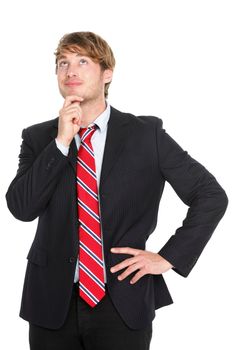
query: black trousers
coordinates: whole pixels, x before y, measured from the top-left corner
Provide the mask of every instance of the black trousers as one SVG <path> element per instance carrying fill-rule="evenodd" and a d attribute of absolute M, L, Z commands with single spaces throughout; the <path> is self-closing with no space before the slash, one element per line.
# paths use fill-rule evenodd
<path fill-rule="evenodd" d="M 152 322 L 147 328 L 139 330 L 130 329 L 123 321 L 114 306 L 109 296 L 107 288 L 106 289 L 106 294 L 102 300 L 93 308 L 88 305 L 78 294 L 78 284 L 74 284 L 73 292 L 67 317 L 62 327 L 56 330 L 48 329 L 29 323 L 29 341 L 31 350 L 120 350 L 149 350 L 152 333 Z"/>

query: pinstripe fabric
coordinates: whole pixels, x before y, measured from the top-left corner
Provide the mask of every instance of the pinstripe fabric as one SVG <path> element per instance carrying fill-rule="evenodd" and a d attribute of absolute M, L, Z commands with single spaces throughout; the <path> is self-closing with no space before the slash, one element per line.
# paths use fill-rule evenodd
<path fill-rule="evenodd" d="M 105 296 L 104 271 L 101 234 L 100 218 L 96 172 L 94 154 L 91 142 L 91 138 L 96 129 L 96 126 L 80 129 L 79 134 L 81 139 L 81 143 L 79 148 L 77 160 L 77 200 L 78 216 L 80 224 L 79 227 L 79 294 L 92 308 Z"/>

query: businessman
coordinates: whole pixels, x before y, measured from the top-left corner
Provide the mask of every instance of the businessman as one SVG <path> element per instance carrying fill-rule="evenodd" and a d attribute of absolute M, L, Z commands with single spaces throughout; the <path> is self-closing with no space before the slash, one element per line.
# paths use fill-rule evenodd
<path fill-rule="evenodd" d="M 121 112 L 110 105 L 107 99 L 115 65 L 113 52 L 106 41 L 93 32 L 75 32 L 62 36 L 55 53 L 58 88 L 65 101 L 58 117 L 23 129 L 18 170 L 6 193 L 7 205 L 14 217 L 23 221 L 31 221 L 38 218 L 38 224 L 34 239 L 27 256 L 28 260 L 23 289 L 20 316 L 29 322 L 29 341 L 31 350 L 70 350 L 149 349 L 152 335 L 152 322 L 155 316 L 155 310 L 173 302 L 162 275 L 171 268 L 183 277 L 188 276 L 226 210 L 228 200 L 224 191 L 212 174 L 178 145 L 163 129 L 161 119 L 153 116 L 137 116 Z M 165 182 L 169 182 L 179 197 L 188 207 L 187 215 L 182 224 L 158 252 L 147 251 L 144 246 L 150 234 L 155 230 L 159 205 Z"/>

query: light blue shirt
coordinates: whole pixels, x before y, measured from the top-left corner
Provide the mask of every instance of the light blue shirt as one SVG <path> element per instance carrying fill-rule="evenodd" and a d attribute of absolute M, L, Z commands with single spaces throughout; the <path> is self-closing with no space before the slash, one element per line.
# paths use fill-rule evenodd
<path fill-rule="evenodd" d="M 108 124 L 109 119 L 110 115 L 110 104 L 106 100 L 106 107 L 105 111 L 98 116 L 93 123 L 87 126 L 91 126 L 96 124 L 98 127 L 92 137 L 91 141 L 93 148 L 95 159 L 97 182 L 98 189 L 99 189 L 100 177 L 102 165 L 104 151 L 106 139 Z M 67 147 L 60 143 L 55 139 L 56 144 L 60 151 L 67 157 L 69 151 L 69 147 Z M 78 259 L 77 261 L 76 267 L 75 271 L 74 282 L 77 282 L 79 277 L 78 272 L 79 272 L 78 265 Z M 78 150 L 80 145 L 81 141 L 79 134 L 75 134 L 75 141 Z M 103 261 L 104 265 L 104 279 L 105 283 L 107 282 L 106 275 L 106 271 L 105 262 Z M 103 259 L 104 260 L 103 238 L 102 233 L 102 226 L 101 229 L 102 243 Z M 101 218 L 101 211 L 100 216 Z M 100 197 L 99 200 L 100 202 Z"/>

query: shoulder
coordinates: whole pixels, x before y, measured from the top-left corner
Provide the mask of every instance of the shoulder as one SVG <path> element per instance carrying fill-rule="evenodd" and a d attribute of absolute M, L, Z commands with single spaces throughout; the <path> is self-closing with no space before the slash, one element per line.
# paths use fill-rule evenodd
<path fill-rule="evenodd" d="M 148 125 L 157 124 L 159 125 L 163 123 L 162 119 L 152 115 L 137 115 L 127 112 L 123 112 L 111 106 L 111 108 L 112 112 L 122 118 L 128 119 L 129 122 L 134 123 L 140 125 Z"/>
<path fill-rule="evenodd" d="M 163 124 L 163 122 L 161 118 L 151 115 L 136 115 L 128 112 L 124 112 L 120 111 L 115 108 L 111 106 L 112 112 L 117 115 L 121 118 L 127 120 L 133 127 L 133 125 L 136 127 L 155 128 L 161 128 Z"/>
<path fill-rule="evenodd" d="M 21 137 L 26 144 L 30 147 L 33 148 L 34 152 L 37 153 L 41 151 L 46 145 L 50 143 L 52 139 L 56 137 L 57 134 L 58 118 L 59 117 L 42 122 L 31 125 L 27 127 L 26 127 L 22 130 Z"/>
<path fill-rule="evenodd" d="M 40 132 L 45 132 L 47 130 L 51 130 L 51 128 L 59 126 L 58 125 L 58 117 L 52 119 L 42 122 L 34 124 L 24 128 L 24 130 L 30 134 L 34 134 Z"/>

